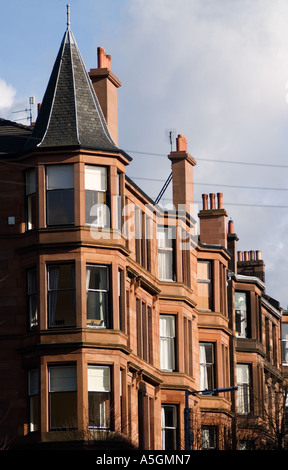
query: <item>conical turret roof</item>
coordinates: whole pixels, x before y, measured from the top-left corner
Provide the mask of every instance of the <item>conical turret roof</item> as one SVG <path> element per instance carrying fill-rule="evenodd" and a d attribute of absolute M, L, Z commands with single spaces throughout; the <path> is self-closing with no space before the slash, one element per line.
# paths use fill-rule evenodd
<path fill-rule="evenodd" d="M 24 150 L 30 150 L 35 147 L 42 148 L 77 146 L 102 150 L 117 150 L 117 146 L 111 138 L 104 116 L 74 37 L 68 21 L 67 26 L 49 81 L 32 135 L 28 140 Z"/>

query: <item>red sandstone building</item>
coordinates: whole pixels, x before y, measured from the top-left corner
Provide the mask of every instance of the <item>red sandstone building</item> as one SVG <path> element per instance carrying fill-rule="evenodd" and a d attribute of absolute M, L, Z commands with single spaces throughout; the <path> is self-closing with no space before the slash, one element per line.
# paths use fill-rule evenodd
<path fill-rule="evenodd" d="M 185 449 L 185 398 L 188 391 L 189 422 L 188 439 L 190 449 L 258 448 L 254 434 L 247 432 L 248 418 L 259 419 L 261 411 L 255 399 L 281 386 L 281 307 L 265 293 L 265 268 L 259 252 L 237 253 L 237 236 L 223 204 L 222 194 L 203 196 L 203 206 L 198 214 L 193 213 L 193 172 L 196 161 L 188 152 L 185 136 L 178 135 L 176 151 L 171 152 L 174 211 L 164 211 L 124 174 L 132 159 L 118 147 L 117 122 L 117 89 L 121 84 L 110 68 L 110 58 L 101 47 L 98 51 L 98 67 L 87 73 L 74 37 L 68 25 L 63 38 L 35 125 L 28 127 L 4 120 L 0 120 L 0 240 L 0 439 L 9 447 L 41 448 L 89 443 L 99 447 L 103 441 L 137 448 L 159 450 Z M 238 385 L 237 391 L 218 391 Z"/>

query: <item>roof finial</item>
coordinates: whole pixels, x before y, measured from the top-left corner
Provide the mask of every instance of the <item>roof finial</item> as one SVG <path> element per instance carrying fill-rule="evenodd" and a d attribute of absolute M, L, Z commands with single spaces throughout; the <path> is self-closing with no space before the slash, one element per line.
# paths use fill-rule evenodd
<path fill-rule="evenodd" d="M 67 4 L 67 29 L 70 29 L 70 4 Z"/>

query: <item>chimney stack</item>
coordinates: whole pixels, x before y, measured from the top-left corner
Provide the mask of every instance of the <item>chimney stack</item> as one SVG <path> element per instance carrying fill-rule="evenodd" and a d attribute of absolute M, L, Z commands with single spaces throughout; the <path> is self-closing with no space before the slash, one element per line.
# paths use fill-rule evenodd
<path fill-rule="evenodd" d="M 181 134 L 179 134 L 176 140 L 176 151 L 171 151 L 168 157 L 172 163 L 172 173 L 173 195 L 173 204 L 176 210 L 187 210 L 185 211 L 193 217 L 193 168 L 196 164 L 195 160 L 187 151 L 187 140 L 185 136 Z"/>
<path fill-rule="evenodd" d="M 198 216 L 200 220 L 200 242 L 207 244 L 215 244 L 223 246 L 227 249 L 227 232 L 226 221 L 227 213 L 223 206 L 223 194 L 221 193 L 213 194 L 215 193 L 210 193 L 209 196 L 210 203 L 210 207 L 208 207 L 208 194 L 202 194 L 203 207 Z"/>
<path fill-rule="evenodd" d="M 112 138 L 116 145 L 118 145 L 118 121 L 117 98 L 117 90 L 121 85 L 121 83 L 115 75 L 111 71 L 111 56 L 106 54 L 105 48 L 99 46 L 97 50 L 98 58 L 98 68 L 94 69 L 90 69 L 89 75 L 90 77 L 105 118 Z"/>

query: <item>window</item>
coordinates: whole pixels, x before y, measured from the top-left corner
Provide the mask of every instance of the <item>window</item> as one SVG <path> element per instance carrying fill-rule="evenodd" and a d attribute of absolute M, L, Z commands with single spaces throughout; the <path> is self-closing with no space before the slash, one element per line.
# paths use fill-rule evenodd
<path fill-rule="evenodd" d="M 37 369 L 33 369 L 28 372 L 28 385 L 29 407 L 29 431 L 32 432 L 37 431 L 39 427 L 39 375 Z"/>
<path fill-rule="evenodd" d="M 163 281 L 175 281 L 175 275 L 174 246 L 175 240 L 174 231 L 172 227 L 158 226 L 157 230 L 158 246 L 158 269 L 159 279 Z"/>
<path fill-rule="evenodd" d="M 116 199 L 117 197 L 117 219 L 116 228 L 121 231 L 122 229 L 122 206 L 121 187 L 121 177 L 122 179 L 121 173 L 117 172 L 117 187 L 116 191 L 117 193 Z"/>
<path fill-rule="evenodd" d="M 74 166 L 67 164 L 64 165 L 50 165 L 46 167 L 46 212 L 47 226 L 69 225 L 74 224 Z"/>
<path fill-rule="evenodd" d="M 125 332 L 127 331 L 126 320 L 126 312 L 125 291 L 125 281 L 124 272 L 122 269 L 118 269 L 118 298 L 119 318 L 119 327 L 121 331 Z"/>
<path fill-rule="evenodd" d="M 58 365 L 49 367 L 49 416 L 50 420 L 49 429 L 54 430 L 77 428 L 77 387 L 76 366 L 72 365 Z"/>
<path fill-rule="evenodd" d="M 282 323 L 282 360 L 283 364 L 288 364 L 288 323 Z"/>
<path fill-rule="evenodd" d="M 37 283 L 37 272 L 36 268 L 32 269 L 27 272 L 27 295 L 28 299 L 27 300 L 28 305 L 29 325 L 30 329 L 38 328 L 39 324 L 38 314 Z"/>
<path fill-rule="evenodd" d="M 89 427 L 95 428 L 106 429 L 110 429 L 110 413 L 111 391 L 110 366 L 104 366 L 88 365 L 88 395 L 89 417 Z"/>
<path fill-rule="evenodd" d="M 35 169 L 31 169 L 26 172 L 26 230 L 30 230 L 36 227 L 36 188 L 35 173 Z"/>
<path fill-rule="evenodd" d="M 235 292 L 235 304 L 236 330 L 238 334 L 239 337 L 244 337 L 242 338 L 248 337 L 248 328 L 247 305 L 247 293 L 245 292 Z"/>
<path fill-rule="evenodd" d="M 162 445 L 162 450 L 177 450 L 177 422 L 178 420 L 177 405 L 170 405 L 162 405 L 161 412 L 161 423 Z"/>
<path fill-rule="evenodd" d="M 75 281 L 74 264 L 64 264 L 62 265 L 51 265 L 47 267 L 48 277 L 48 323 L 49 327 L 60 327 L 75 326 L 76 317 L 75 298 Z"/>
<path fill-rule="evenodd" d="M 108 185 L 107 168 L 99 166 L 87 165 L 85 167 L 85 215 L 87 225 L 92 225 L 96 227 L 110 227 L 110 213 L 109 209 L 110 205 L 108 189 Z"/>
<path fill-rule="evenodd" d="M 212 343 L 199 343 L 199 352 L 200 374 L 200 390 L 204 390 L 208 389 L 209 390 L 215 388 L 215 377 L 214 344 Z"/>
<path fill-rule="evenodd" d="M 239 414 L 248 414 L 251 408 L 250 389 L 251 377 L 250 368 L 250 364 L 237 364 L 237 383 L 238 387 L 237 396 L 237 410 Z"/>
<path fill-rule="evenodd" d="M 92 327 L 111 328 L 112 316 L 110 311 L 109 292 L 109 270 L 108 266 L 94 265 L 87 265 L 86 270 L 86 279 L 87 301 L 87 325 Z"/>
<path fill-rule="evenodd" d="M 213 310 L 212 297 L 212 266 L 211 261 L 206 261 L 198 261 L 197 268 L 197 274 L 198 304 L 198 308 L 205 310 Z"/>
<path fill-rule="evenodd" d="M 139 299 L 136 299 L 136 310 L 137 332 L 137 355 L 148 362 L 151 361 L 150 341 L 149 340 L 150 336 L 151 320 L 151 307 L 147 306 L 147 304 Z"/>
<path fill-rule="evenodd" d="M 175 338 L 176 334 L 175 323 L 175 316 L 171 315 L 160 315 L 160 366 L 161 370 L 174 371 L 176 367 L 175 352 Z"/>
<path fill-rule="evenodd" d="M 213 450 L 217 449 L 217 428 L 214 426 L 202 426 L 201 429 L 201 435 L 202 449 L 209 450 Z"/>

